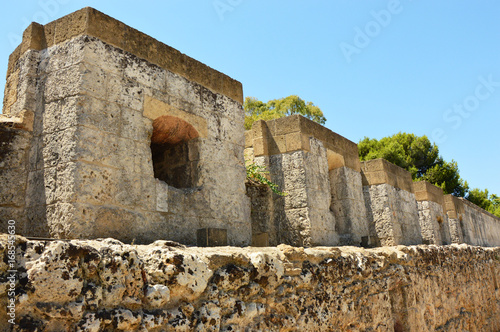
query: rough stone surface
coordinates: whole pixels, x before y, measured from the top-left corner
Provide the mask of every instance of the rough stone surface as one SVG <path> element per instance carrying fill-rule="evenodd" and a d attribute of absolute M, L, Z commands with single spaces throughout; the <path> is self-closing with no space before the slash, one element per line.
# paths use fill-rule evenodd
<path fill-rule="evenodd" d="M 447 215 L 444 214 L 442 205 L 432 201 L 418 201 L 419 222 L 423 241 L 427 244 L 434 244 L 439 245 L 451 243 L 450 229 Z"/>
<path fill-rule="evenodd" d="M 364 196 L 367 210 L 370 221 L 370 236 L 376 238 L 375 242 L 383 246 L 419 244 L 423 242 L 419 222 L 417 203 L 414 194 L 388 184 L 380 184 L 363 187 Z"/>
<path fill-rule="evenodd" d="M 222 94 L 212 92 L 207 88 L 93 37 L 82 35 L 40 50 L 29 50 L 17 60 L 16 69 L 17 98 L 9 98 L 7 114 L 16 115 L 25 109 L 34 111 L 33 136 L 11 144 L 8 157 L 1 159 L 0 168 L 8 169 L 10 189 L 3 185 L 0 205 L 1 215 L 11 213 L 12 205 L 21 210 L 22 219 L 28 219 L 23 235 L 62 238 L 90 238 L 111 236 L 127 242 L 148 243 L 160 238 L 166 238 L 190 244 L 197 243 L 191 230 L 206 227 L 227 229 L 231 245 L 248 245 L 251 241 L 248 199 L 245 194 L 243 155 L 243 111 L 240 103 Z M 29 150 L 29 163 L 25 165 L 10 165 Z M 156 179 L 167 181 L 166 186 L 157 185 Z M 3 145 L 10 141 L 2 136 Z M 14 89 L 7 85 L 7 94 Z"/>
<path fill-rule="evenodd" d="M 361 173 L 347 167 L 340 167 L 329 171 L 332 200 L 331 209 L 335 215 L 336 225 L 336 231 L 340 236 L 340 243 L 344 245 L 352 245 L 361 246 L 362 239 L 369 236 L 369 227 L 362 187 Z"/>
<path fill-rule="evenodd" d="M 248 187 L 247 193 L 252 199 L 252 227 L 253 234 L 268 233 L 269 245 L 276 245 L 283 243 L 299 246 L 324 245 L 334 245 L 338 243 L 338 239 L 335 229 L 335 222 L 334 215 L 330 210 L 331 198 L 326 151 L 322 142 L 314 138 L 310 138 L 309 145 L 309 151 L 298 151 L 272 155 L 255 157 L 253 161 L 257 164 L 266 167 L 269 171 L 270 180 L 276 183 L 285 196 L 280 196 L 264 189 Z"/>
<path fill-rule="evenodd" d="M 474 245 L 487 246 L 500 246 L 500 227 L 498 218 L 464 199 L 460 199 L 463 204 L 464 213 L 459 218 L 458 223 L 461 227 L 463 236 L 463 243 L 469 243 Z"/>
<path fill-rule="evenodd" d="M 410 173 L 382 159 L 359 162 L 357 144 L 300 115 L 255 122 L 245 134 L 241 84 L 171 48 L 91 8 L 85 8 L 45 25 L 31 24 L 23 34 L 23 41 L 10 57 L 4 99 L 4 114 L 0 118 L 0 230 L 5 232 L 7 220 L 14 219 L 21 235 L 58 238 L 86 238 L 113 237 L 128 243 L 148 243 L 165 238 L 193 246 L 198 242 L 196 231 L 200 229 L 218 229 L 227 235 L 229 245 L 276 245 L 283 243 L 299 246 L 336 245 L 376 246 L 380 245 L 455 242 L 486 246 L 500 245 L 500 219 L 469 203 L 451 196 L 444 196 L 441 189 L 425 181 L 413 183 Z M 245 186 L 245 159 L 268 167 L 270 179 L 287 195 L 281 198 L 262 187 Z"/>
<path fill-rule="evenodd" d="M 500 273 L 500 249 L 474 247 L 466 245 L 391 247 L 368 249 L 349 247 L 307 249 L 282 245 L 274 248 L 187 248 L 172 242 L 158 241 L 151 245 L 127 245 L 112 239 L 85 241 L 78 240 L 45 242 L 31 241 L 18 237 L 16 244 L 17 277 L 16 282 L 16 331 L 52 330 L 91 331 L 315 331 L 497 331 L 500 324 L 500 293 L 498 277 Z M 0 303 L 0 319 L 6 323 L 7 287 L 8 268 L 4 259 L 0 262 Z M 0 236 L 0 252 L 3 257 L 7 254 L 7 236 Z M 10 331 L 9 324 L 2 324 L 1 331 Z"/>

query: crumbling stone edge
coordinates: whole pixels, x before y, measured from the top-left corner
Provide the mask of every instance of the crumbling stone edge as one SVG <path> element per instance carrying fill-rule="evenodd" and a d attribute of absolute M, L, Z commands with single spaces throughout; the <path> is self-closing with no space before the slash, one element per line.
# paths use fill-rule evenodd
<path fill-rule="evenodd" d="M 500 291 L 498 286 L 500 271 L 500 248 L 484 248 L 467 245 L 431 246 L 403 246 L 366 249 L 355 247 L 327 247 L 301 248 L 282 245 L 277 247 L 257 248 L 218 247 L 212 248 L 187 247 L 167 241 L 157 241 L 149 245 L 127 245 L 113 239 L 57 241 L 36 241 L 16 237 L 16 331 L 49 330 L 100 331 L 110 330 L 133 331 L 188 330 L 219 331 L 236 331 L 241 329 L 274 331 L 353 330 L 451 330 L 474 329 L 493 332 L 500 324 Z M 0 263 L 0 320 L 7 321 L 5 292 L 8 286 L 7 245 L 7 235 L 0 235 L 0 252 L 3 258 Z M 9 331 L 10 326 L 4 324 L 1 331 Z"/>

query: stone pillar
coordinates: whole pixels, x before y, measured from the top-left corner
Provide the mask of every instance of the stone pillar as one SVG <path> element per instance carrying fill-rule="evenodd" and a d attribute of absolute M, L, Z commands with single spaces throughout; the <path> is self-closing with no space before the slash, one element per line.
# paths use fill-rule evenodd
<path fill-rule="evenodd" d="M 345 159 L 351 168 L 360 163 L 357 157 L 357 145 L 351 142 L 316 123 L 301 116 L 295 115 L 290 117 L 267 121 L 259 121 L 255 122 L 252 129 L 246 133 L 246 145 L 247 159 L 256 163 L 267 167 L 271 181 L 279 185 L 280 190 L 285 192 L 287 196 L 281 197 L 275 194 L 269 194 L 271 202 L 265 206 L 272 206 L 272 213 L 252 211 L 253 218 L 254 232 L 258 232 L 262 229 L 263 217 L 268 218 L 266 229 L 270 230 L 269 237 L 269 244 L 274 245 L 282 243 L 299 246 L 324 245 L 339 245 L 338 235 L 335 229 L 335 217 L 331 209 L 332 203 L 330 165 L 329 154 L 333 151 L 337 151 L 341 156 L 345 155 Z M 250 194 L 254 203 L 261 199 L 251 189 Z M 350 150 L 356 149 L 355 153 L 344 153 L 347 145 Z M 253 204 L 253 209 L 259 209 L 260 204 Z"/>
<path fill-rule="evenodd" d="M 452 195 L 444 195 L 444 205 L 445 211 L 447 215 L 450 229 L 450 237 L 452 243 L 465 243 L 465 236 L 463 227 L 463 223 L 464 211 L 462 202 L 456 197 Z"/>
<path fill-rule="evenodd" d="M 443 189 L 424 181 L 413 182 L 413 186 L 418 205 L 419 219 L 422 237 L 424 244 L 430 244 L 443 245 L 451 243 L 451 239 L 448 218 L 443 209 L 444 201 Z"/>
<path fill-rule="evenodd" d="M 419 221 L 417 202 L 413 192 L 412 179 L 410 173 L 403 169 L 383 159 L 378 159 L 361 162 L 361 168 L 363 179 L 363 188 L 365 201 L 370 224 L 370 236 L 375 238 L 375 243 L 384 246 L 401 245 L 410 245 L 422 243 L 422 239 Z"/>
<path fill-rule="evenodd" d="M 331 209 L 335 215 L 336 225 L 336 231 L 340 237 L 340 244 L 345 245 L 366 246 L 370 246 L 367 216 L 363 193 L 362 181 L 360 172 L 346 166 L 342 166 L 329 171 L 332 198 Z"/>

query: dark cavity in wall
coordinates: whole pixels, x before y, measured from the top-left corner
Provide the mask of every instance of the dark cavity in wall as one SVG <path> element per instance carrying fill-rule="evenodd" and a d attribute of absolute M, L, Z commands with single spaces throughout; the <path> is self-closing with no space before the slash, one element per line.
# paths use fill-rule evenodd
<path fill-rule="evenodd" d="M 179 118 L 171 116 L 163 116 L 156 119 L 153 123 L 153 133 L 151 141 L 151 147 L 154 177 L 165 182 L 170 186 L 177 188 L 188 188 L 196 186 L 198 161 L 197 155 L 199 139 L 199 135 L 195 128 L 187 122 Z"/>

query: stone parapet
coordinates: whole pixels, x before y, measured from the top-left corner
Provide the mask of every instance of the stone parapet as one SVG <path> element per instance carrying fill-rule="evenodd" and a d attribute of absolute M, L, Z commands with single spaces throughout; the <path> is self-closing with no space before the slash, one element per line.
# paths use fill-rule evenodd
<path fill-rule="evenodd" d="M 402 168 L 391 163 L 384 159 L 375 159 L 373 160 L 365 161 L 361 162 L 361 169 L 363 184 L 363 186 L 369 186 L 383 184 L 388 184 L 396 188 L 402 189 L 411 193 L 414 193 L 411 174 Z"/>
<path fill-rule="evenodd" d="M 293 115 L 288 117 L 265 121 L 262 120 L 254 122 L 252 129 L 246 132 L 245 136 L 247 148 L 253 147 L 254 151 L 254 156 L 273 155 L 302 150 L 305 151 L 310 151 L 310 143 L 309 138 L 313 137 L 322 142 L 327 151 L 329 170 L 345 166 L 360 172 L 360 165 L 357 144 L 349 140 L 321 125 L 300 115 Z"/>
<path fill-rule="evenodd" d="M 448 216 L 450 218 L 454 219 L 458 219 L 464 213 L 463 200 L 460 199 L 450 194 L 444 196 L 444 211 Z"/>
<path fill-rule="evenodd" d="M 220 93 L 240 103 L 243 103 L 243 92 L 241 83 L 218 71 L 135 29 L 90 7 L 87 7 L 44 25 L 33 23 L 24 31 L 22 43 L 16 49 L 9 58 L 7 77 L 15 73 L 19 59 L 27 50 L 41 50 L 68 41 L 73 38 L 82 35 L 93 36 L 124 51 L 128 52 L 151 63 L 184 77 L 189 80 L 206 87 L 216 93 Z"/>
<path fill-rule="evenodd" d="M 487 211 L 471 202 L 466 199 L 459 197 L 458 199 L 464 206 L 468 206 L 469 208 L 473 209 L 479 213 L 483 214 L 492 218 L 496 220 L 499 224 L 500 227 L 500 218 L 497 216 Z"/>
<path fill-rule="evenodd" d="M 442 189 L 426 181 L 417 181 L 413 183 L 413 188 L 417 201 L 431 201 L 439 204 L 443 206 L 444 204 L 444 195 Z"/>

